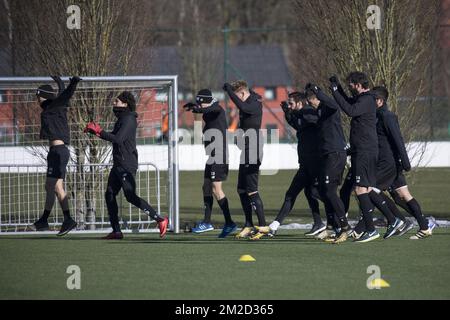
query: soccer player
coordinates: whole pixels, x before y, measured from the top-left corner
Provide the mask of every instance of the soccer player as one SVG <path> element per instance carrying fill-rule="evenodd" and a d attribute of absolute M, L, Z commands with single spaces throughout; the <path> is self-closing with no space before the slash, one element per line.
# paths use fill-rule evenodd
<path fill-rule="evenodd" d="M 64 219 L 60 230 L 57 236 L 62 236 L 66 234 L 76 227 L 77 223 L 71 218 L 70 214 L 68 198 L 64 188 L 64 182 L 66 173 L 66 169 L 70 156 L 70 152 L 67 146 L 70 144 L 70 132 L 67 117 L 67 109 L 69 106 L 69 102 L 74 93 L 81 78 L 75 76 L 70 79 L 70 85 L 64 90 L 64 84 L 58 76 L 54 76 L 53 78 L 58 85 L 59 90 L 57 95 L 54 91 L 51 85 L 42 85 L 36 90 L 36 95 L 42 109 L 41 116 L 41 123 L 40 138 L 48 140 L 50 148 L 47 157 L 47 172 L 45 185 L 46 195 L 45 207 L 42 216 L 33 224 L 35 231 L 43 231 L 49 229 L 48 218 L 54 205 L 56 195 L 64 215 Z"/>
<path fill-rule="evenodd" d="M 424 217 L 419 204 L 410 193 L 402 171 L 411 171 L 411 166 L 399 125 L 396 115 L 390 111 L 387 105 L 387 101 L 389 94 L 388 90 L 384 87 L 380 86 L 373 89 L 377 97 L 377 116 L 379 121 L 377 125 L 380 142 L 383 141 L 383 149 L 380 148 L 380 161 L 382 155 L 386 162 L 390 163 L 389 170 L 386 165 L 384 170 L 389 172 L 384 175 L 390 177 L 386 179 L 385 187 L 383 190 L 389 188 L 391 194 L 395 201 L 401 206 L 403 205 L 408 212 L 416 219 L 419 225 L 419 231 L 409 239 L 417 240 L 431 236 L 433 230 L 436 226 L 433 221 L 429 221 Z M 385 196 L 385 200 L 393 209 L 394 214 L 404 221 L 406 220 L 389 198 Z M 413 227 L 408 221 L 405 226 L 398 231 L 399 236 L 404 234 Z"/>
<path fill-rule="evenodd" d="M 304 235 L 314 236 L 325 230 L 326 226 L 323 223 L 320 216 L 318 200 L 313 197 L 313 189 L 317 183 L 318 175 L 319 151 L 317 137 L 317 122 L 318 118 L 317 113 L 306 115 L 308 122 L 301 118 L 300 110 L 305 110 L 312 109 L 307 103 L 305 94 L 300 92 L 293 92 L 288 95 L 288 101 L 280 104 L 285 114 L 285 118 L 289 125 L 295 129 L 298 142 L 297 145 L 299 168 L 291 183 L 289 188 L 285 195 L 284 202 L 275 220 L 269 226 L 274 235 L 278 228 L 285 218 L 291 211 L 299 194 L 303 189 L 309 205 L 311 209 L 314 222 L 311 230 Z"/>
<path fill-rule="evenodd" d="M 317 112 L 319 116 L 318 123 L 319 132 L 318 133 L 318 142 L 320 149 L 321 156 L 320 161 L 319 190 L 323 199 L 333 210 L 339 221 L 339 229 L 334 237 L 325 238 L 325 240 L 335 243 L 340 243 L 347 240 L 347 234 L 351 228 L 348 223 L 344 206 L 337 192 L 338 187 L 341 183 L 343 173 L 345 169 L 347 155 L 345 138 L 342 127 L 339 108 L 333 99 L 329 97 L 317 86 L 313 84 L 308 84 L 306 88 L 306 96 L 309 103 Z"/>
<path fill-rule="evenodd" d="M 132 93 L 128 91 L 124 91 L 113 101 L 113 111 L 117 119 L 112 132 L 107 132 L 102 129 L 99 124 L 92 122 L 87 124 L 85 131 L 113 144 L 113 166 L 109 175 L 105 197 L 106 202 L 111 225 L 113 231 L 102 239 L 111 240 L 122 239 L 123 235 L 121 231 L 119 223 L 118 208 L 116 197 L 120 190 L 122 189 L 128 202 L 139 208 L 157 222 L 160 232 L 160 237 L 164 237 L 167 231 L 168 222 L 168 218 L 161 217 L 147 202 L 136 195 L 136 186 L 135 177 L 138 167 L 138 153 L 136 147 L 136 137 L 137 121 L 136 104 L 135 99 Z"/>
<path fill-rule="evenodd" d="M 332 94 L 342 111 L 352 118 L 350 130 L 351 163 L 352 177 L 356 186 L 355 190 L 359 203 L 365 225 L 366 232 L 356 241 L 362 243 L 371 241 L 379 238 L 379 234 L 373 223 L 372 213 L 375 208 L 368 194 L 372 191 L 371 187 L 376 185 L 376 171 L 378 152 L 378 140 L 376 128 L 376 107 L 375 96 L 370 90 L 367 75 L 361 72 L 351 72 L 347 78 L 350 90 L 353 95 L 352 99 L 347 96 L 335 77 L 330 78 Z"/>
<path fill-rule="evenodd" d="M 266 224 L 263 203 L 258 191 L 258 187 L 259 169 L 261 164 L 263 152 L 263 138 L 260 132 L 263 112 L 263 108 L 260 96 L 249 89 L 247 83 L 242 79 L 231 84 L 225 83 L 223 87 L 224 90 L 239 110 L 240 122 L 239 127 L 242 132 L 238 137 L 242 139 L 244 143 L 239 143 L 239 147 L 242 149 L 239 169 L 237 189 L 245 216 L 245 226 L 237 236 L 237 238 L 246 238 L 251 237 L 256 240 L 270 233 L 270 229 Z M 257 233 L 252 236 L 253 230 L 252 210 L 254 210 L 258 219 Z"/>
<path fill-rule="evenodd" d="M 225 111 L 213 97 L 210 89 L 204 89 L 199 91 L 196 97 L 196 103 L 188 103 L 183 108 L 194 113 L 201 114 L 204 122 L 203 133 L 203 138 L 205 149 L 208 159 L 206 163 L 204 172 L 203 195 L 205 212 L 203 221 L 191 230 L 195 233 L 202 233 L 215 229 L 211 223 L 211 216 L 213 204 L 213 194 L 223 213 L 225 220 L 225 224 L 219 238 L 224 238 L 231 233 L 237 230 L 237 226 L 232 220 L 229 208 L 228 200 L 222 188 L 222 182 L 227 179 L 229 169 L 228 160 L 227 123 Z"/>

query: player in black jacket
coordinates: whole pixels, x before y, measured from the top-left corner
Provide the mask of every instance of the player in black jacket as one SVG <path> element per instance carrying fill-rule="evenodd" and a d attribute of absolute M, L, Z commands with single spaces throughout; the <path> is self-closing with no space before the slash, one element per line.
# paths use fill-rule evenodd
<path fill-rule="evenodd" d="M 380 157 L 379 161 L 383 160 L 383 165 L 380 176 L 381 181 L 384 183 L 381 188 L 388 188 L 394 200 L 416 219 L 419 225 L 419 230 L 415 235 L 410 238 L 416 240 L 431 236 L 435 226 L 434 222 L 428 220 L 424 217 L 419 204 L 409 191 L 403 171 L 411 171 L 411 166 L 400 129 L 396 115 L 388 109 L 386 102 L 389 94 L 386 88 L 382 87 L 377 87 L 373 89 L 377 96 L 377 104 L 378 108 L 377 112 L 380 143 Z M 405 219 L 389 199 L 386 199 L 395 215 L 404 221 Z M 399 236 L 405 233 L 410 229 L 408 225 L 398 231 Z M 381 176 L 385 176 L 384 180 Z"/>
<path fill-rule="evenodd" d="M 53 90 L 52 86 L 47 85 L 40 86 L 37 90 L 36 94 L 42 110 L 41 115 L 41 123 L 40 138 L 49 141 L 50 148 L 47 158 L 47 174 L 45 186 L 46 194 L 45 209 L 40 219 L 33 224 L 35 230 L 40 231 L 49 230 L 48 218 L 54 205 L 56 195 L 63 211 L 64 219 L 60 230 L 57 236 L 63 236 L 76 227 L 76 222 L 71 218 L 67 194 L 64 189 L 64 181 L 66 173 L 66 169 L 70 156 L 70 152 L 67 146 L 70 144 L 70 132 L 67 117 L 67 109 L 69 106 L 69 102 L 75 91 L 77 85 L 81 78 L 75 76 L 70 79 L 70 85 L 64 90 L 64 84 L 59 77 L 55 76 L 53 78 L 58 85 L 59 90 L 57 95 Z"/>
<path fill-rule="evenodd" d="M 136 140 L 137 118 L 135 98 L 131 92 L 124 91 L 113 101 L 113 111 L 117 118 L 114 128 L 112 132 L 107 132 L 102 129 L 99 124 L 92 122 L 88 123 L 84 131 L 96 135 L 102 139 L 113 143 L 113 165 L 109 177 L 105 197 L 111 224 L 113 231 L 103 238 L 107 240 L 122 239 L 123 235 L 120 228 L 116 196 L 122 188 L 127 201 L 142 210 L 158 223 L 161 238 L 167 233 L 168 218 L 163 218 L 144 200 L 136 195 L 136 188 L 135 175 L 138 168 L 138 153 L 136 147 Z"/>
<path fill-rule="evenodd" d="M 353 98 L 349 98 L 339 84 L 336 77 L 330 78 L 332 92 L 335 99 L 342 111 L 352 118 L 350 130 L 351 162 L 352 177 L 356 186 L 355 191 L 358 198 L 362 214 L 366 227 L 366 232 L 356 241 L 361 242 L 366 242 L 374 240 L 378 238 L 379 234 L 375 229 L 372 218 L 372 214 L 374 207 L 369 195 L 376 183 L 376 171 L 378 152 L 378 141 L 376 129 L 376 105 L 374 93 L 370 92 L 368 78 L 364 73 L 358 72 L 351 72 L 348 77 L 349 88 L 353 95 Z"/>
<path fill-rule="evenodd" d="M 263 112 L 263 108 L 260 96 L 249 89 L 245 81 L 240 80 L 231 84 L 225 83 L 223 88 L 233 102 L 239 110 L 240 120 L 238 134 L 238 146 L 242 149 L 240 162 L 237 189 L 245 215 L 245 225 L 241 232 L 237 235 L 237 238 L 247 238 L 251 236 L 253 232 L 252 210 L 254 210 L 258 219 L 258 226 L 254 228 L 259 231 L 251 237 L 256 240 L 270 233 L 270 229 L 266 224 L 263 204 L 258 191 L 258 187 L 259 169 L 261 164 L 263 153 L 263 139 L 261 131 L 260 132 Z"/>
<path fill-rule="evenodd" d="M 225 111 L 213 97 L 210 89 L 204 89 L 199 91 L 196 97 L 196 103 L 187 103 L 183 108 L 194 113 L 201 114 L 204 122 L 203 133 L 203 138 L 206 154 L 208 157 L 205 167 L 204 173 L 203 194 L 205 212 L 203 221 L 191 230 L 195 233 L 200 233 L 215 230 L 211 223 L 211 217 L 213 202 L 213 194 L 216 199 L 223 213 L 225 220 L 225 224 L 219 238 L 224 238 L 238 228 L 232 219 L 229 208 L 228 200 L 222 188 L 222 182 L 227 179 L 229 169 L 228 160 L 227 123 Z"/>
<path fill-rule="evenodd" d="M 309 104 L 316 109 L 319 117 L 318 122 L 319 133 L 318 131 L 320 152 L 321 156 L 320 161 L 319 189 L 322 197 L 327 204 L 331 206 L 339 221 L 339 229 L 336 233 L 335 237 L 326 237 L 325 240 L 335 243 L 340 243 L 347 240 L 347 234 L 351 228 L 348 223 L 344 206 L 338 195 L 337 190 L 341 182 L 346 162 L 346 145 L 344 133 L 342 127 L 339 108 L 336 103 L 314 84 L 308 84 L 306 88 L 306 94 Z"/>
<path fill-rule="evenodd" d="M 317 137 L 317 123 L 318 117 L 316 112 L 304 116 L 308 119 L 303 120 L 299 110 L 312 109 L 307 103 L 305 94 L 300 92 L 293 92 L 288 95 L 288 101 L 281 102 L 281 107 L 285 114 L 285 118 L 289 125 L 295 129 L 298 142 L 297 145 L 299 168 L 291 183 L 289 188 L 286 192 L 284 202 L 275 220 L 269 226 L 272 233 L 276 233 L 278 228 L 285 218 L 291 211 L 299 194 L 303 189 L 311 209 L 314 221 L 312 229 L 304 235 L 310 236 L 314 236 L 325 230 L 326 227 L 321 220 L 318 201 L 313 195 L 313 189 L 317 187 L 318 173 L 319 151 Z"/>

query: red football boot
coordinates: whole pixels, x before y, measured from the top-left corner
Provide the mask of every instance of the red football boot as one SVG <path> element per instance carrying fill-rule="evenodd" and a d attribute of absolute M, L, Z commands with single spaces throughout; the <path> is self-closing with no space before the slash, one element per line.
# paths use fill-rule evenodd
<path fill-rule="evenodd" d="M 169 221 L 167 217 L 162 220 L 163 221 L 158 222 L 158 227 L 160 231 L 160 238 L 163 238 L 167 232 Z"/>
<path fill-rule="evenodd" d="M 108 240 L 119 240 L 123 239 L 123 235 L 122 232 L 112 232 L 110 233 L 101 239 Z"/>

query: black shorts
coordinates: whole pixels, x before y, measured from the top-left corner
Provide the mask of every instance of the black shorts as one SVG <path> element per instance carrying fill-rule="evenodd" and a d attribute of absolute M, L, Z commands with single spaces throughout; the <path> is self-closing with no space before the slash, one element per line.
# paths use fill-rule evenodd
<path fill-rule="evenodd" d="M 395 163 L 382 162 L 378 162 L 377 169 L 377 177 L 376 188 L 382 190 L 380 191 L 384 191 L 390 188 L 394 182 L 395 179 L 397 175 L 397 171 Z"/>
<path fill-rule="evenodd" d="M 215 182 L 225 181 L 227 178 L 229 170 L 229 165 L 227 164 L 207 164 L 205 165 L 204 174 L 204 179 L 207 179 L 212 181 Z"/>
<path fill-rule="evenodd" d="M 407 186 L 406 178 L 405 177 L 403 173 L 403 170 L 399 169 L 397 169 L 397 173 L 395 178 L 391 186 L 390 187 L 390 191 L 394 191 L 400 188 Z"/>
<path fill-rule="evenodd" d="M 66 172 L 66 168 L 70 157 L 70 152 L 68 148 L 64 145 L 59 145 L 55 146 L 51 146 L 49 152 L 47 156 L 47 177 L 52 178 L 61 179 L 65 179 Z"/>
<path fill-rule="evenodd" d="M 237 187 L 238 191 L 242 190 L 248 193 L 252 193 L 258 191 L 259 170 L 260 164 L 241 164 L 239 167 L 238 179 L 238 183 Z"/>
<path fill-rule="evenodd" d="M 334 152 L 325 155 L 321 157 L 320 162 L 315 166 L 320 166 L 319 185 L 331 184 L 335 184 L 340 185 L 342 181 L 342 176 L 345 169 L 346 161 L 347 156 L 345 152 Z"/>
<path fill-rule="evenodd" d="M 377 178 L 376 180 L 377 166 L 377 155 L 369 153 L 355 153 L 351 155 L 351 164 L 352 176 L 354 180 L 356 186 L 363 187 L 367 188 L 376 186 Z"/>

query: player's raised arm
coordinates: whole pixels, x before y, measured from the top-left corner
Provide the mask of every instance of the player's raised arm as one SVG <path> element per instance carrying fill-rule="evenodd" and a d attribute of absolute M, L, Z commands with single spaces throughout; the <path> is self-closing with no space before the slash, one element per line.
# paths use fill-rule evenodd
<path fill-rule="evenodd" d="M 59 107 L 64 107 L 68 106 L 68 102 L 72 97 L 75 91 L 78 84 L 78 83 L 83 80 L 77 76 L 73 76 L 75 77 L 70 78 L 70 82 L 68 87 L 61 93 L 55 98 L 49 106 L 50 108 Z M 59 83 L 58 86 L 60 86 Z"/>
<path fill-rule="evenodd" d="M 230 98 L 239 110 L 244 112 L 248 114 L 257 114 L 261 111 L 256 108 L 250 103 L 239 98 L 235 92 L 231 84 L 227 83 L 225 83 L 223 87 L 223 90 L 228 94 Z"/>

